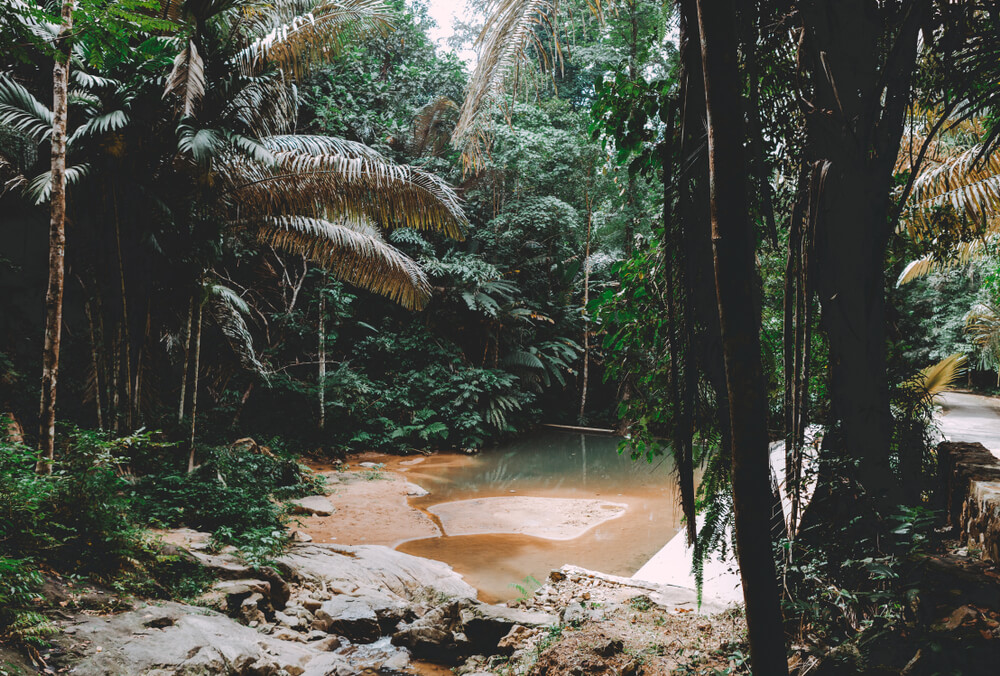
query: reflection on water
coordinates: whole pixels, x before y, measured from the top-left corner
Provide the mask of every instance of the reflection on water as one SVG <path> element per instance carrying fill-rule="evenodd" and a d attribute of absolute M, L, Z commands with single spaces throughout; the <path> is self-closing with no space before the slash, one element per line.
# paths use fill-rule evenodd
<path fill-rule="evenodd" d="M 617 575 L 630 576 L 679 531 L 681 518 L 677 486 L 671 476 L 669 460 L 634 461 L 617 453 L 617 437 L 546 432 L 482 453 L 466 462 L 435 462 L 434 458 L 409 468 L 408 477 L 431 492 L 427 496 L 411 500 L 411 504 L 424 510 L 436 504 L 473 498 L 516 495 L 570 498 L 600 498 L 629 505 L 625 515 L 597 526 L 574 540 L 553 541 L 524 535 L 492 534 L 430 538 L 406 542 L 398 547 L 400 551 L 448 562 L 479 590 L 484 599 L 509 599 L 519 594 L 510 584 L 523 581 L 529 574 L 541 582 L 550 570 L 569 563 Z"/>

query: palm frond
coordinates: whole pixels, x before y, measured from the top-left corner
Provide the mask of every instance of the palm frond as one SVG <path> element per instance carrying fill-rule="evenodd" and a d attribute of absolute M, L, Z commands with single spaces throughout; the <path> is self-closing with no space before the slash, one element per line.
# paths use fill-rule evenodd
<path fill-rule="evenodd" d="M 260 361 L 253 346 L 253 340 L 244 316 L 250 313 L 250 309 L 246 301 L 230 288 L 213 282 L 207 286 L 209 313 L 219 327 L 233 351 L 239 359 L 243 367 L 266 378 L 268 374 L 264 366 Z"/>
<path fill-rule="evenodd" d="M 32 199 L 37 206 L 50 200 L 53 185 L 51 171 L 46 171 L 32 179 L 25 188 L 26 195 Z M 90 164 L 84 163 L 67 167 L 65 171 L 66 184 L 69 186 L 77 184 L 87 176 L 91 168 Z"/>
<path fill-rule="evenodd" d="M 502 105 L 512 81 L 516 81 L 522 69 L 538 57 L 546 65 L 550 59 L 540 36 L 552 33 L 555 5 L 548 0 L 494 0 L 487 12 L 488 17 L 476 42 L 478 61 L 470 81 L 457 125 L 453 133 L 453 145 L 461 150 L 467 167 L 480 167 L 489 148 L 495 114 Z"/>
<path fill-rule="evenodd" d="M 359 0 L 319 1 L 287 0 L 273 3 L 269 11 L 259 13 L 254 17 L 251 32 L 258 36 L 236 55 L 235 63 L 243 73 L 248 75 L 259 73 L 269 64 L 296 76 L 316 61 L 325 61 L 339 53 L 345 42 L 367 35 L 386 32 L 391 25 L 389 8 L 380 0 Z"/>
<path fill-rule="evenodd" d="M 177 146 L 179 153 L 190 156 L 196 162 L 204 164 L 221 156 L 226 147 L 227 136 L 224 131 L 212 128 L 202 128 L 192 124 L 190 120 L 180 122 L 177 128 L 178 141 Z"/>
<path fill-rule="evenodd" d="M 369 220 L 387 228 L 406 227 L 422 230 L 436 230 L 461 240 L 467 221 L 456 193 L 438 177 L 413 167 L 394 164 L 373 150 L 358 143 L 318 136 L 277 136 L 263 139 L 262 143 L 275 157 L 276 165 L 268 166 L 244 161 L 235 156 L 228 159 L 224 174 L 231 187 L 228 192 L 241 204 L 261 214 L 276 216 L 295 213 L 355 222 Z"/>
<path fill-rule="evenodd" d="M 15 81 L 0 74 L 0 125 L 8 127 L 31 138 L 37 142 L 42 142 L 48 139 L 51 134 L 53 122 L 53 115 L 49 108 L 36 99 L 27 89 Z"/>
<path fill-rule="evenodd" d="M 297 107 L 296 88 L 289 84 L 281 70 L 245 78 L 241 86 L 228 101 L 220 116 L 237 128 L 241 129 L 258 138 L 288 133 L 294 128 Z"/>
<path fill-rule="evenodd" d="M 983 351 L 996 355 L 1000 355 L 1000 315 L 994 307 L 984 303 L 980 303 L 973 306 L 965 318 L 965 329 L 973 344 Z"/>
<path fill-rule="evenodd" d="M 922 369 L 910 382 L 910 386 L 920 393 L 922 397 L 929 399 L 949 389 L 960 379 L 965 375 L 967 359 L 964 354 L 956 353 L 931 366 Z"/>
<path fill-rule="evenodd" d="M 123 129 L 129 124 L 130 118 L 129 113 L 124 110 L 114 110 L 96 116 L 89 119 L 72 133 L 66 142 L 69 147 L 82 138 L 99 135 Z"/>
<path fill-rule="evenodd" d="M 960 265 L 966 264 L 973 260 L 980 258 L 983 254 L 984 249 L 982 240 L 976 240 L 969 242 L 960 242 L 952 248 L 950 258 L 943 259 L 928 255 L 911 261 L 903 270 L 897 279 L 896 285 L 900 286 L 936 272 L 942 272 Z"/>
<path fill-rule="evenodd" d="M 163 96 L 175 95 L 180 103 L 179 107 L 182 117 L 189 117 L 194 116 L 198 102 L 204 97 L 206 89 L 206 79 L 204 69 L 204 63 L 193 40 L 188 40 L 187 45 L 175 58 L 172 70 L 168 77 Z"/>
<path fill-rule="evenodd" d="M 363 223 L 343 221 L 337 222 L 301 216 L 288 216 L 276 218 L 267 218 L 257 225 L 257 236 L 260 241 L 280 249 L 302 255 L 327 269 L 340 280 L 386 297 L 410 309 L 421 309 L 430 297 L 431 287 L 424 273 L 415 262 L 384 241 L 377 230 Z"/>
<path fill-rule="evenodd" d="M 982 155 L 982 147 L 977 145 L 964 151 L 931 164 L 915 178 L 910 203 L 911 207 L 906 224 L 914 238 L 933 237 L 935 233 L 931 216 L 936 209 L 946 208 L 976 224 L 986 224 L 990 230 L 998 227 L 996 216 L 1000 209 L 1000 154 Z"/>

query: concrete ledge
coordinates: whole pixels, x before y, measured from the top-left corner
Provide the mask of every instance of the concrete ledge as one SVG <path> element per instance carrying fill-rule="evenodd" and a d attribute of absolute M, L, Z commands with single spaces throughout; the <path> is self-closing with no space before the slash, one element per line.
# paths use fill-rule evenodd
<path fill-rule="evenodd" d="M 939 480 L 944 490 L 944 497 L 950 525 L 958 538 L 966 543 L 969 548 L 977 550 L 982 558 L 989 561 L 1000 562 L 1000 461 L 980 443 L 944 442 L 938 445 Z"/>

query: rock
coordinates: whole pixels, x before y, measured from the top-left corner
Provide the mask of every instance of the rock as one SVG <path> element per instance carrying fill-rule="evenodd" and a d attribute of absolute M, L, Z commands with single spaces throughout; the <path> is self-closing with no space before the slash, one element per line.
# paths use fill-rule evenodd
<path fill-rule="evenodd" d="M 522 646 L 537 632 L 522 625 L 514 625 L 508 633 L 498 642 L 497 647 L 499 653 L 506 655 L 511 654 Z"/>
<path fill-rule="evenodd" d="M 429 596 L 440 596 L 474 598 L 477 592 L 446 564 L 405 554 L 386 547 L 373 545 L 351 546 L 318 544 L 294 544 L 278 561 L 279 567 L 289 577 L 314 588 L 339 589 L 350 592 L 360 588 L 390 592 L 404 600 L 417 600 Z"/>
<path fill-rule="evenodd" d="M 381 670 L 400 671 L 408 667 L 410 662 L 410 658 L 406 652 L 400 651 L 382 663 Z"/>
<path fill-rule="evenodd" d="M 308 543 L 313 541 L 312 536 L 299 530 L 295 530 L 292 534 L 292 540 L 295 542 L 304 543 Z"/>
<path fill-rule="evenodd" d="M 288 503 L 293 514 L 306 514 L 318 516 L 331 516 L 336 509 L 325 496 L 315 495 L 289 501 Z"/>
<path fill-rule="evenodd" d="M 296 631 L 286 628 L 279 628 L 271 634 L 273 638 L 283 641 L 287 641 L 306 642 L 306 637 L 302 634 Z"/>
<path fill-rule="evenodd" d="M 190 557 L 196 561 L 210 572 L 217 578 L 229 580 L 251 578 L 255 574 L 253 570 L 245 564 L 237 557 L 235 548 L 227 547 L 217 554 L 210 554 L 204 551 L 187 550 Z"/>
<path fill-rule="evenodd" d="M 330 653 L 319 656 L 310 661 L 300 676 L 357 676 L 358 671 L 342 656 Z"/>
<path fill-rule="evenodd" d="M 414 656 L 448 663 L 456 661 L 459 656 L 458 648 L 451 631 L 428 623 L 422 619 L 392 634 L 392 645 L 403 646 L 411 650 Z"/>
<path fill-rule="evenodd" d="M 566 606 L 560 614 L 561 621 L 565 624 L 580 624 L 588 619 L 588 613 L 580 603 L 574 602 Z"/>
<path fill-rule="evenodd" d="M 378 467 L 378 463 L 373 462 L 369 461 L 367 461 L 359 463 L 359 466 L 364 468 L 373 469 Z"/>
<path fill-rule="evenodd" d="M 336 636 L 326 636 L 325 638 L 312 644 L 311 647 L 319 651 L 324 652 L 335 651 L 343 645 L 343 642 L 341 638 Z"/>
<path fill-rule="evenodd" d="M 549 580 L 554 583 L 558 583 L 566 579 L 566 574 L 559 570 L 552 570 L 549 575 Z"/>
<path fill-rule="evenodd" d="M 288 615 L 280 611 L 276 611 L 274 614 L 274 618 L 277 623 L 294 630 L 305 629 L 305 623 L 302 617 Z"/>
<path fill-rule="evenodd" d="M 510 608 L 503 606 L 475 602 L 466 604 L 461 613 L 462 628 L 475 648 L 490 655 L 496 648 L 501 638 L 508 634 L 516 624 L 531 628 L 536 628 L 555 625 L 559 622 L 556 616 L 543 612 Z"/>
<path fill-rule="evenodd" d="M 203 608 L 163 601 L 155 606 L 142 606 L 136 610 L 105 617 L 78 615 L 73 636 L 57 636 L 52 639 L 63 651 L 83 653 L 81 660 L 72 666 L 74 676 L 105 676 L 109 674 L 171 674 L 179 676 L 248 673 L 275 674 L 283 670 L 289 674 L 301 674 L 308 663 L 318 654 L 302 644 L 277 640 L 248 628 L 223 615 Z M 154 629 L 146 623 L 160 626 Z"/>
<path fill-rule="evenodd" d="M 418 485 L 409 482 L 405 484 L 406 490 L 406 495 L 409 497 L 422 497 L 428 495 L 428 491 Z"/>
<path fill-rule="evenodd" d="M 375 612 L 364 599 L 347 596 L 338 596 L 322 604 L 315 614 L 316 618 L 313 623 L 313 627 L 320 630 L 339 634 L 356 641 L 364 643 L 374 642 L 381 634 L 378 618 Z"/>
<path fill-rule="evenodd" d="M 254 593 L 243 600 L 236 614 L 241 619 L 251 625 L 254 623 L 262 624 L 266 621 L 266 617 L 261 608 L 266 602 L 263 595 L 258 593 Z"/>

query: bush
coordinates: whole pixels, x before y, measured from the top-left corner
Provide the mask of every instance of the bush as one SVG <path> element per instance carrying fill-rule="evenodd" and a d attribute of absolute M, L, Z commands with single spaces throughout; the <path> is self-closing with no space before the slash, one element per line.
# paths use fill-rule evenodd
<path fill-rule="evenodd" d="M 141 478 L 132 489 L 138 514 L 149 523 L 166 527 L 184 526 L 213 533 L 217 542 L 237 546 L 251 563 L 258 563 L 279 552 L 285 543 L 284 526 L 288 519 L 286 509 L 277 501 L 320 492 L 322 481 L 311 475 L 303 473 L 296 462 L 264 453 L 229 449 L 211 449 L 207 461 L 190 474 L 181 470 L 169 470 Z"/>
<path fill-rule="evenodd" d="M 0 640 L 11 640 L 15 642 L 39 646 L 44 643 L 44 638 L 56 631 L 55 627 L 35 609 L 38 589 L 43 581 L 42 577 L 28 560 L 12 558 L 0 555 Z"/>

